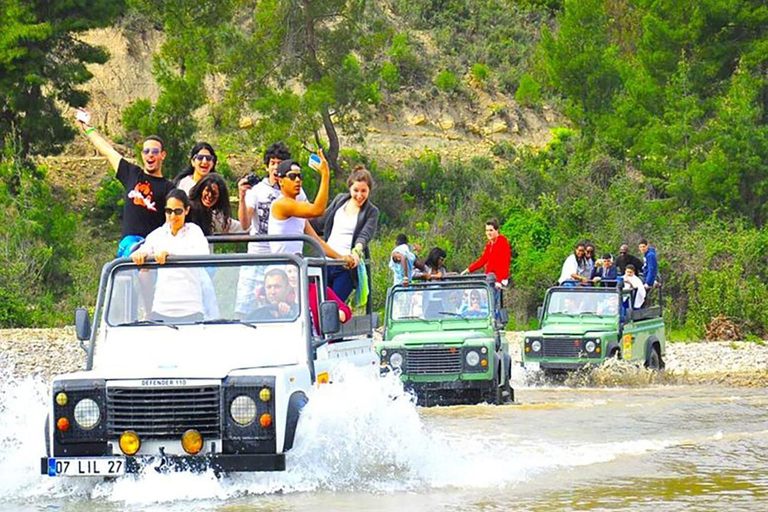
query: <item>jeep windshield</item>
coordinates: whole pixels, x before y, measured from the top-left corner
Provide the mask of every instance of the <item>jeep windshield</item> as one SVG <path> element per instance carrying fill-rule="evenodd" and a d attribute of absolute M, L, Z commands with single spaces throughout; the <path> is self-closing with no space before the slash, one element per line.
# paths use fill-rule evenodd
<path fill-rule="evenodd" d="M 442 287 L 415 287 L 403 288 L 393 291 L 391 314 L 392 320 L 422 320 L 426 321 L 452 319 L 488 318 L 490 316 L 489 305 L 490 301 L 488 289 L 483 287 Z"/>
<path fill-rule="evenodd" d="M 142 361 L 129 362 L 144 366 L 162 363 L 167 365 L 188 364 L 194 359 L 202 365 L 209 364 L 217 358 L 230 367 L 243 355 L 263 366 L 292 364 L 307 358 L 309 315 L 307 306 L 307 276 L 294 257 L 274 261 L 230 259 L 226 255 L 216 260 L 180 260 L 161 265 L 148 265 L 141 267 L 129 264 L 117 264 L 110 273 L 105 286 L 103 319 L 95 340 L 98 363 L 112 365 L 117 360 L 124 361 L 126 353 L 141 354 Z"/>
<path fill-rule="evenodd" d="M 566 291 L 553 291 L 550 296 L 547 311 L 547 316 L 560 315 L 575 317 L 594 316 L 608 316 L 610 317 L 618 315 L 619 297 L 615 290 L 597 291 L 573 291 L 570 290 Z"/>

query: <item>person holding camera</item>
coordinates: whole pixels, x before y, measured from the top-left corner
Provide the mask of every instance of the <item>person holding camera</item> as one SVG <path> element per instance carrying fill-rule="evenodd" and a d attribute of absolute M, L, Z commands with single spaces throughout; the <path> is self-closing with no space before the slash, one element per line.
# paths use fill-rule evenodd
<path fill-rule="evenodd" d="M 74 115 L 84 134 L 100 154 L 105 157 L 116 172 L 116 177 L 125 188 L 126 192 L 122 221 L 121 238 L 116 257 L 125 257 L 131 254 L 132 250 L 146 238 L 148 234 L 165 223 L 164 209 L 167 195 L 175 186 L 163 176 L 162 167 L 166 155 L 163 142 L 158 136 L 153 135 L 146 138 L 143 143 L 142 154 L 143 168 L 128 162 L 90 123 L 91 117 L 85 109 L 77 109 Z"/>

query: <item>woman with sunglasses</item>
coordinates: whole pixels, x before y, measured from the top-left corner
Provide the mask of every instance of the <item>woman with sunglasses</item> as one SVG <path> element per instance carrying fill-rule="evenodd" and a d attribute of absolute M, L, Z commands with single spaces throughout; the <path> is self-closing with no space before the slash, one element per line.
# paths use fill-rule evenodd
<path fill-rule="evenodd" d="M 369 199 L 373 184 L 371 173 L 362 166 L 357 166 L 347 180 L 348 192 L 337 195 L 330 204 L 322 218 L 318 219 L 315 225 L 330 247 L 339 254 L 351 256 L 356 267 L 363 255 L 369 256 L 368 245 L 375 234 L 378 224 L 379 210 Z M 338 267 L 332 267 L 328 273 L 329 286 L 344 302 L 358 285 L 358 273 Z"/>
<path fill-rule="evenodd" d="M 178 175 L 173 181 L 174 185 L 189 194 L 191 190 L 202 178 L 215 171 L 217 160 L 215 151 L 209 143 L 205 142 L 197 142 L 190 151 L 190 165 Z"/>
<path fill-rule="evenodd" d="M 185 222 L 190 210 L 190 204 L 186 193 L 180 189 L 174 189 L 167 196 L 164 211 L 166 223 L 150 233 L 141 247 L 132 254 L 131 258 L 136 265 L 143 265 L 148 256 L 154 256 L 159 265 L 165 265 L 168 255 L 201 255 L 210 253 L 208 243 L 202 231 L 197 225 Z M 175 268 L 159 269 L 152 302 L 150 319 L 174 322 L 181 322 L 202 320 L 204 316 L 203 289 L 208 274 L 201 269 Z"/>
<path fill-rule="evenodd" d="M 189 192 L 190 212 L 188 221 L 197 224 L 206 236 L 216 233 L 234 233 L 241 232 L 240 223 L 231 217 L 231 209 L 228 191 L 225 181 L 219 174 L 214 172 L 203 177 Z"/>
<path fill-rule="evenodd" d="M 321 162 L 318 169 L 321 175 L 321 182 L 314 202 L 296 200 L 302 191 L 303 175 L 302 170 L 299 164 L 292 160 L 285 160 L 278 165 L 276 173 L 281 194 L 271 205 L 268 226 L 268 235 L 290 235 L 307 234 L 319 242 L 327 256 L 347 261 L 347 266 L 356 266 L 351 256 L 342 256 L 317 235 L 311 224 L 306 220 L 322 216 L 325 211 L 329 191 L 330 169 L 321 149 L 317 151 Z M 301 254 L 303 250 L 303 241 L 292 241 L 270 242 L 270 248 L 272 252 Z"/>

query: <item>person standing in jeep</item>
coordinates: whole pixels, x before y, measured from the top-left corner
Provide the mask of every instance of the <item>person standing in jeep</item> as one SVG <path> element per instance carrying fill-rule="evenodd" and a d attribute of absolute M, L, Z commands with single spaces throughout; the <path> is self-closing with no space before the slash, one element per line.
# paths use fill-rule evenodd
<path fill-rule="evenodd" d="M 496 300 L 497 304 L 501 304 L 501 291 L 508 283 L 510 275 L 511 249 L 509 242 L 499 231 L 499 223 L 494 219 L 489 219 L 485 224 L 485 233 L 488 240 L 483 253 L 478 260 L 474 262 L 462 272 L 462 275 L 484 268 L 486 274 L 494 273 L 496 281 L 495 286 Z"/>
<path fill-rule="evenodd" d="M 166 155 L 162 140 L 154 135 L 146 138 L 143 144 L 142 152 L 143 168 L 130 163 L 101 135 L 90 124 L 90 114 L 79 108 L 75 116 L 85 135 L 101 155 L 105 157 L 116 172 L 116 176 L 126 190 L 126 199 L 123 212 L 121 240 L 117 252 L 118 257 L 128 256 L 135 245 L 144 240 L 148 234 L 165 223 L 164 209 L 167 195 L 174 187 L 170 181 L 163 177 L 162 165 Z"/>

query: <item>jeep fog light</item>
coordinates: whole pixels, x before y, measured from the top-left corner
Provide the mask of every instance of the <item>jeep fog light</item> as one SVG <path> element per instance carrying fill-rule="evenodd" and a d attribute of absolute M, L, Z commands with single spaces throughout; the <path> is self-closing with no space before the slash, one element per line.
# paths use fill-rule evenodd
<path fill-rule="evenodd" d="M 140 440 L 138 436 L 135 432 L 131 431 L 126 431 L 120 436 L 119 441 L 119 447 L 123 453 L 129 456 L 136 454 L 139 450 L 141 444 Z"/>
<path fill-rule="evenodd" d="M 537 340 L 536 340 L 532 342 L 531 347 L 534 352 L 539 352 L 541 349 L 541 342 Z"/>
<path fill-rule="evenodd" d="M 100 422 L 100 411 L 98 405 L 93 399 L 85 398 L 78 402 L 74 409 L 74 418 L 77 424 L 84 430 L 89 430 L 95 427 Z"/>
<path fill-rule="evenodd" d="M 596 346 L 595 342 L 590 340 L 585 344 L 585 348 L 587 352 L 591 353 L 595 351 Z"/>
<path fill-rule="evenodd" d="M 68 396 L 63 392 L 58 392 L 55 398 L 56 403 L 60 406 L 65 406 L 68 402 Z"/>
<path fill-rule="evenodd" d="M 467 353 L 465 357 L 465 360 L 468 366 L 476 366 L 480 361 L 480 355 L 475 350 L 467 352 Z"/>
<path fill-rule="evenodd" d="M 263 402 L 268 402 L 271 398 L 271 391 L 269 388 L 265 387 L 259 392 L 259 399 Z"/>
<path fill-rule="evenodd" d="M 69 428 L 70 424 L 69 420 L 65 417 L 62 417 L 57 420 L 56 425 L 57 425 L 57 429 L 62 432 L 66 432 Z"/>
<path fill-rule="evenodd" d="M 403 363 L 403 358 L 401 354 L 396 352 L 390 356 L 390 357 L 389 361 L 392 367 L 401 367 Z"/>
<path fill-rule="evenodd" d="M 181 443 L 184 451 L 191 455 L 195 455 L 199 453 L 203 446 L 203 438 L 201 434 L 197 430 L 191 429 L 185 432 L 182 437 Z"/>
<path fill-rule="evenodd" d="M 269 428 L 272 424 L 272 418 L 270 414 L 269 413 L 265 413 L 261 415 L 259 419 L 261 427 L 265 428 Z"/>
<path fill-rule="evenodd" d="M 256 418 L 257 411 L 255 402 L 251 397 L 244 395 L 240 395 L 233 400 L 230 406 L 230 414 L 233 420 L 239 425 L 243 427 L 250 425 Z"/>

